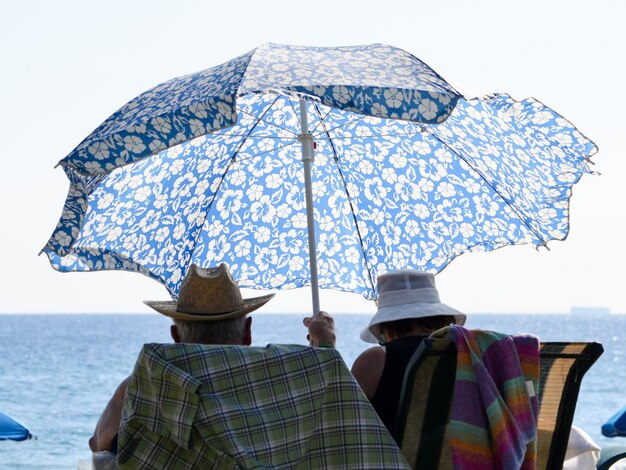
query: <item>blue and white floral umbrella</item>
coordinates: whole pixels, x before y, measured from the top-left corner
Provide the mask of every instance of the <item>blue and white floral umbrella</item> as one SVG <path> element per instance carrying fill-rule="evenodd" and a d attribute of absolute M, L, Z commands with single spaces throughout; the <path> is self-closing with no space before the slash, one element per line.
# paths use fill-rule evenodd
<path fill-rule="evenodd" d="M 439 272 L 457 255 L 470 251 L 492 250 L 506 245 L 530 243 L 538 246 L 567 236 L 570 189 L 588 169 L 588 160 L 597 148 L 560 115 L 534 99 L 517 102 L 505 94 L 467 100 L 422 62 L 402 50 L 382 45 L 339 48 L 298 47 L 267 44 L 226 64 L 164 83 L 134 99 L 110 117 L 61 162 L 71 184 L 61 219 L 44 250 L 54 268 L 63 271 L 120 270 L 139 271 L 163 283 L 174 298 L 190 263 L 206 267 L 226 262 L 241 287 L 280 289 L 313 285 L 313 311 L 318 311 L 317 286 L 361 293 L 374 299 L 376 274 L 405 267 Z"/>

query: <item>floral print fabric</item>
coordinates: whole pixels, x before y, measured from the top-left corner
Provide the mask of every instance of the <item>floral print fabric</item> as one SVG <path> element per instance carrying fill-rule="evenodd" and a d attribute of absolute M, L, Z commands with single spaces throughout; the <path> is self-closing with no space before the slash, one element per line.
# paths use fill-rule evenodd
<path fill-rule="evenodd" d="M 225 262 L 241 287 L 272 289 L 301 287 L 310 283 L 304 185 L 300 142 L 299 97 L 306 96 L 309 128 L 314 140 L 313 188 L 319 286 L 355 292 L 374 299 L 377 274 L 406 267 L 438 272 L 459 254 L 525 243 L 540 244 L 567 237 L 570 189 L 588 169 L 588 159 L 597 149 L 563 117 L 534 99 L 517 102 L 505 94 L 468 100 L 458 97 L 434 71 L 403 51 L 379 45 L 347 49 L 361 59 L 341 61 L 340 48 L 330 50 L 326 64 L 322 48 L 304 55 L 305 48 L 268 45 L 210 71 L 211 79 L 195 75 L 175 80 L 179 91 L 200 82 L 207 97 L 223 93 L 223 101 L 199 100 L 186 91 L 177 92 L 195 111 L 172 110 L 170 124 L 137 135 L 137 119 L 152 112 L 141 104 L 147 97 L 135 99 L 91 135 L 112 144 L 91 151 L 88 139 L 62 162 L 71 184 L 62 217 L 45 250 L 54 268 L 62 271 L 116 269 L 142 272 L 164 283 L 174 298 L 190 263 L 205 267 Z M 171 108 L 172 95 L 158 86 L 151 96 Z M 138 138 L 136 152 L 122 143 L 133 136 Z M 260 51 L 272 58 L 264 69 Z M 395 69 L 385 66 L 385 56 L 398 65 Z M 301 55 L 308 57 L 300 66 L 296 59 Z M 296 80 L 298 72 L 310 80 Z M 342 85 L 316 84 L 324 80 Z"/>

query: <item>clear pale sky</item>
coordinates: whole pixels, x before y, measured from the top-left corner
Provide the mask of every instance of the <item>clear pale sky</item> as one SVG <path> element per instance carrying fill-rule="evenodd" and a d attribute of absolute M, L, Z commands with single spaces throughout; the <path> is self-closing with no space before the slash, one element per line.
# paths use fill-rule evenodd
<path fill-rule="evenodd" d="M 69 184 L 62 170 L 53 166 L 121 105 L 141 92 L 168 79 L 214 66 L 248 51 L 265 42 L 325 46 L 383 43 L 400 47 L 422 59 L 452 83 L 487 92 L 507 92 L 517 99 L 533 96 L 566 117 L 601 148 L 593 159 L 600 176 L 586 175 L 574 188 L 570 209 L 571 232 L 566 242 L 550 242 L 550 251 L 525 246 L 504 248 L 495 252 L 464 255 L 452 262 L 436 279 L 443 301 L 466 312 L 568 312 L 571 306 L 603 306 L 616 313 L 626 313 L 626 274 L 625 147 L 621 141 L 626 133 L 625 104 L 626 62 L 625 1 L 531 0 L 523 2 L 477 1 L 327 1 L 305 2 L 258 0 L 232 2 L 129 0 L 111 0 L 107 2 L 0 0 L 0 309 L 0 313 L 43 312 L 147 312 L 142 299 L 168 299 L 164 287 L 139 274 L 117 272 L 61 274 L 53 270 L 44 256 L 37 256 L 59 219 Z M 373 312 L 375 306 L 356 295 L 322 290 L 321 307 L 331 312 Z M 311 304 L 308 289 L 280 293 L 263 311 L 308 312 Z"/>

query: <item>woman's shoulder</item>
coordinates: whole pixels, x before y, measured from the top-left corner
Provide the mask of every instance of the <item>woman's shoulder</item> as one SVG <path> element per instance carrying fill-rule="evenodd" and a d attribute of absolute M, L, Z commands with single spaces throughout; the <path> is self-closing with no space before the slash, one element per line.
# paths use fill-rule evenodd
<path fill-rule="evenodd" d="M 382 358 L 384 362 L 385 354 L 385 348 L 380 346 L 373 346 L 363 351 L 357 358 L 355 362 L 361 360 L 370 360 L 378 358 Z"/>
<path fill-rule="evenodd" d="M 379 346 L 375 346 L 364 351 L 357 357 L 352 367 L 352 373 L 367 397 L 371 400 L 375 393 L 381 378 L 384 367 L 386 354 L 385 349 Z"/>

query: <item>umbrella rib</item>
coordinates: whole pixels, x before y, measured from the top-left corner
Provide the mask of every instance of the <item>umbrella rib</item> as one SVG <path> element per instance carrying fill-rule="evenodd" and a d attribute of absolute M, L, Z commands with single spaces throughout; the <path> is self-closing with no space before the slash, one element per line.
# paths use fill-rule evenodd
<path fill-rule="evenodd" d="M 324 132 L 322 133 L 316 135 L 320 136 L 324 133 L 328 135 L 335 130 L 340 129 L 354 123 L 361 121 L 365 119 L 365 116 L 359 116 L 359 117 L 344 123 L 328 129 L 324 128 Z M 336 137 L 335 139 L 349 140 L 354 138 L 355 139 L 361 138 L 361 136 L 357 137 Z M 318 109 L 318 113 L 319 115 L 319 111 Z M 328 116 L 329 112 L 326 116 Z M 318 126 L 317 125 L 316 130 Z"/>
<path fill-rule="evenodd" d="M 324 128 L 324 131 L 319 133 L 320 134 L 315 134 L 316 130 L 324 123 L 326 118 L 330 115 L 333 109 L 329 108 L 324 117 L 321 116 L 321 112 L 317 103 L 312 103 L 314 106 L 320 120 L 310 132 L 314 137 L 323 135 L 324 134 L 330 135 L 333 130 L 339 129 L 355 122 L 361 121 L 366 117 L 363 115 L 358 115 L 353 119 L 348 122 L 341 124 L 329 129 Z M 291 99 L 289 99 L 290 106 L 291 106 L 295 116 L 300 112 L 296 110 L 294 105 Z"/>
<path fill-rule="evenodd" d="M 272 149 L 258 153 L 253 154 L 246 158 L 238 157 L 239 162 L 245 161 L 262 156 L 263 155 L 278 151 L 285 148 L 296 144 L 298 142 L 294 140 L 293 142 L 290 142 Z"/>
<path fill-rule="evenodd" d="M 214 192 L 213 197 L 211 201 L 206 209 L 205 221 L 206 221 L 206 217 L 210 211 L 223 182 L 225 178 L 233 164 L 237 159 L 237 155 L 243 145 L 248 137 L 253 131 L 259 123 L 264 115 L 269 111 L 278 98 L 276 98 L 273 103 L 269 105 L 260 117 L 252 116 L 258 120 L 250 128 L 246 134 L 241 140 L 236 150 L 235 150 L 230 158 L 226 167 L 220 178 L 218 186 Z M 200 229 L 197 236 L 200 236 L 201 231 Z M 197 243 L 197 237 L 196 240 Z"/>
<path fill-rule="evenodd" d="M 331 148 L 336 166 L 338 171 L 349 203 L 352 216 L 364 259 L 365 264 L 367 271 L 372 292 L 375 292 L 375 285 L 372 277 L 369 260 L 364 245 L 362 235 L 361 235 L 352 200 L 347 187 L 346 181 L 340 166 L 337 152 L 333 142 L 328 132 L 325 127 L 325 122 L 316 103 L 314 107 L 320 119 L 320 124 Z"/>
<path fill-rule="evenodd" d="M 276 102 L 278 98 L 277 96 L 272 102 L 263 112 L 260 116 L 255 116 L 246 112 L 250 116 L 256 119 L 256 122 L 251 126 L 249 130 L 241 140 L 241 141 L 237 148 L 233 153 L 232 158 L 231 156 L 231 161 L 234 161 L 245 142 L 247 141 L 251 134 L 260 122 L 262 121 L 266 123 L 271 124 L 263 120 L 263 118 L 269 111 Z"/>
<path fill-rule="evenodd" d="M 411 136 L 415 135 L 417 131 L 413 132 L 396 133 L 384 134 L 361 134 L 358 136 L 342 136 L 334 137 L 335 140 L 353 140 L 367 138 L 390 137 L 394 137 Z M 350 123 L 346 123 L 329 130 L 329 132 L 336 129 L 343 127 Z"/>
<path fill-rule="evenodd" d="M 323 118 L 321 115 L 321 113 L 317 105 L 318 104 L 314 104 L 316 111 L 320 118 L 320 122 L 311 130 L 311 134 L 315 134 L 318 128 L 324 124 L 325 120 L 330 114 L 333 108 L 329 108 Z"/>
<path fill-rule="evenodd" d="M 277 96 L 272 102 L 268 108 L 263 112 L 263 114 L 259 117 L 253 114 L 243 110 L 241 108 L 237 108 L 237 111 L 247 115 L 254 118 L 258 120 L 255 126 L 255 128 L 259 121 L 262 121 L 267 124 L 273 127 L 280 129 L 293 135 L 294 137 L 297 136 L 297 133 L 290 129 L 280 126 L 277 124 L 269 121 L 265 121 L 263 118 L 271 108 L 276 102 L 280 96 Z"/>
<path fill-rule="evenodd" d="M 540 246 L 547 246 L 547 240 L 534 229 L 517 209 L 476 167 L 467 159 L 463 157 L 461 153 L 456 150 L 436 135 L 428 128 L 424 126 L 423 130 L 442 144 L 466 163 L 472 170 L 476 172 L 480 177 L 506 204 L 517 216 L 522 223 L 542 242 Z"/>
<path fill-rule="evenodd" d="M 289 104 L 292 109 L 294 115 L 299 122 L 300 120 L 298 119 L 299 113 L 299 111 L 297 111 L 291 98 L 291 96 L 287 95 L 286 97 Z M 298 97 L 298 101 L 299 103 L 299 99 Z"/>
<path fill-rule="evenodd" d="M 267 136 L 261 135 L 257 136 L 251 136 L 253 137 L 247 136 L 251 139 L 264 139 L 285 140 L 292 140 L 291 136 L 290 138 L 284 137 L 268 135 Z M 223 137 L 240 137 L 244 134 L 215 134 L 216 136 Z M 295 138 L 295 133 L 294 136 Z"/>

